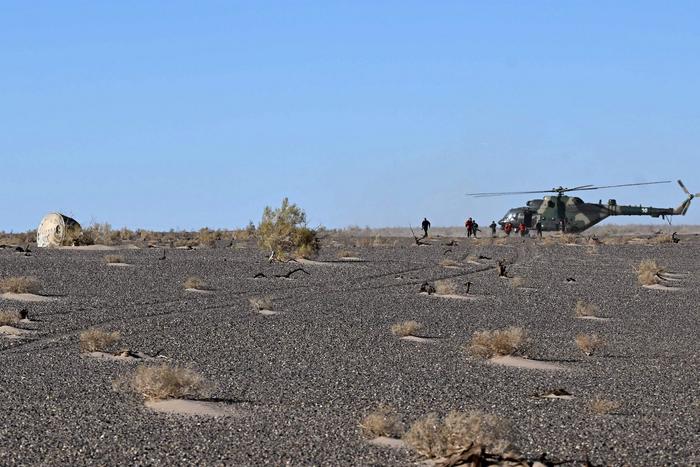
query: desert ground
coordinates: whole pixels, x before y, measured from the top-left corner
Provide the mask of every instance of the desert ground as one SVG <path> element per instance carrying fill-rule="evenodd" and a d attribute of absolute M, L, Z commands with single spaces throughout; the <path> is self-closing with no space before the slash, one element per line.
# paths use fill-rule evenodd
<path fill-rule="evenodd" d="M 576 466 L 588 460 L 595 465 L 700 465 L 700 353 L 698 317 L 700 298 L 700 238 L 687 237 L 677 244 L 571 244 L 514 238 L 497 242 L 440 237 L 419 246 L 410 238 L 390 238 L 359 243 L 346 238 L 325 241 L 315 262 L 270 263 L 253 242 L 236 241 L 232 247 L 195 249 L 143 248 L 110 252 L 81 249 L 33 249 L 29 255 L 7 248 L 0 251 L 0 277 L 33 276 L 40 280 L 42 301 L 21 301 L 9 294 L 0 299 L 0 310 L 27 310 L 29 319 L 12 327 L 26 332 L 0 334 L 0 464 L 14 465 L 410 465 L 422 460 L 413 450 L 372 445 L 359 427 L 364 416 L 381 405 L 392 406 L 405 426 L 430 413 L 477 410 L 507 420 L 512 443 L 528 460 L 546 456 Z M 140 394 L 120 386 L 138 367 L 162 362 L 182 365 L 201 373 L 215 388 L 199 401 L 219 411 L 201 415 L 165 413 L 148 408 Z M 502 365 L 464 350 L 475 332 L 521 326 L 530 338 L 520 355 L 528 361 L 551 364 L 554 369 L 534 369 Z M 80 351 L 79 334 L 92 326 L 122 335 L 112 350 L 126 349 L 149 357 L 140 360 L 98 358 Z M 665 290 L 641 287 L 635 269 L 644 259 L 654 259 L 669 272 Z M 451 298 L 419 293 L 422 283 L 448 279 L 456 288 Z M 605 347 L 587 356 L 573 342 L 578 334 L 596 334 L 606 342 Z M 423 324 L 414 341 L 391 334 L 391 325 L 410 320 Z M 578 300 L 598 307 L 597 319 L 576 318 L 575 309 Z M 276 314 L 257 312 L 248 299 L 269 296 Z M 187 291 L 182 283 L 195 275 L 208 285 L 205 292 Z M 127 266 L 113 267 L 104 260 L 107 252 L 121 256 Z M 566 399 L 537 397 L 559 388 L 573 396 Z M 611 401 L 607 410 L 594 410 L 590 404 L 597 399 Z M 496 261 L 507 262 L 507 278 L 497 277 Z M 339 260 L 343 254 L 361 260 Z"/>

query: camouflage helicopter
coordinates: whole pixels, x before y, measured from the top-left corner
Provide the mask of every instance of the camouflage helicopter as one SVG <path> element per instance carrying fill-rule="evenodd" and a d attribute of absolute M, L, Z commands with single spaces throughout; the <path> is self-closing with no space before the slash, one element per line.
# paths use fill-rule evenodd
<path fill-rule="evenodd" d="M 596 203 L 586 203 L 581 198 L 564 194 L 575 191 L 587 191 L 611 188 L 670 183 L 670 181 L 662 181 L 602 186 L 586 185 L 569 188 L 560 187 L 547 190 L 513 192 L 469 193 L 468 196 L 483 197 L 539 193 L 557 193 L 543 198 L 528 201 L 524 207 L 510 209 L 498 223 L 503 228 L 508 223 L 512 223 L 515 228 L 522 222 L 528 228 L 534 228 L 537 222 L 541 222 L 543 231 L 559 231 L 575 233 L 582 232 L 610 216 L 622 215 L 627 216 L 640 216 L 663 217 L 677 215 L 685 215 L 693 198 L 700 195 L 700 193 L 691 194 L 679 179 L 678 183 L 688 197 L 676 208 L 662 208 L 626 205 L 618 205 L 615 199 L 609 199 L 605 205 L 600 201 Z"/>

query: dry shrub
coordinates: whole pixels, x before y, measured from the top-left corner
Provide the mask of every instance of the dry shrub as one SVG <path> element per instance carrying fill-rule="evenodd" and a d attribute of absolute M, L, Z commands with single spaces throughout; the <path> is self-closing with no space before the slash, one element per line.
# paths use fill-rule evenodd
<path fill-rule="evenodd" d="M 81 332 L 79 337 L 80 341 L 80 350 L 83 352 L 99 352 L 104 350 L 111 345 L 120 340 L 120 332 L 107 332 L 96 328 L 92 328 Z"/>
<path fill-rule="evenodd" d="M 610 236 L 612 237 L 607 237 L 603 238 L 602 242 L 606 245 L 622 245 L 627 244 L 629 239 L 627 237 L 621 236 Z"/>
<path fill-rule="evenodd" d="M 460 264 L 456 261 L 451 259 L 445 259 L 440 262 L 440 264 L 441 266 L 446 267 L 459 267 Z"/>
<path fill-rule="evenodd" d="M 508 449 L 510 444 L 506 439 L 507 427 L 503 420 L 498 417 L 477 412 L 466 413 L 453 411 L 441 421 L 436 414 L 431 414 L 415 422 L 403 437 L 408 446 L 425 458 L 436 458 L 449 456 L 468 450 L 474 445 L 482 446 L 490 453 L 501 453 Z"/>
<path fill-rule="evenodd" d="M 253 308 L 259 311 L 265 310 L 272 311 L 273 309 L 273 303 L 271 298 L 267 296 L 263 297 L 253 297 L 249 298 L 249 302 Z"/>
<path fill-rule="evenodd" d="M 658 284 L 660 281 L 659 274 L 665 271 L 663 268 L 659 266 L 655 260 L 647 259 L 641 261 L 636 271 L 638 275 L 638 279 L 641 284 L 646 285 L 651 285 Z"/>
<path fill-rule="evenodd" d="M 359 425 L 364 436 L 368 438 L 374 438 L 382 436 L 389 437 L 400 437 L 403 431 L 403 427 L 398 417 L 392 408 L 381 404 L 377 409 L 371 412 L 363 418 Z"/>
<path fill-rule="evenodd" d="M 386 238 L 379 235 L 377 235 L 372 238 L 371 246 L 374 247 L 381 247 L 388 246 L 392 244 L 389 238 Z M 397 242 L 393 242 L 394 247 L 395 246 Z"/>
<path fill-rule="evenodd" d="M 587 355 L 590 356 L 597 351 L 605 347 L 605 341 L 601 338 L 595 334 L 580 334 L 575 338 L 575 342 L 578 348 Z"/>
<path fill-rule="evenodd" d="M 399 323 L 395 324 L 391 326 L 391 332 L 395 335 L 401 337 L 414 336 L 416 332 L 422 328 L 422 325 L 416 321 L 412 320 Z"/>
<path fill-rule="evenodd" d="M 41 287 L 39 281 L 35 277 L 23 276 L 19 276 L 15 277 L 11 277 L 0 280 L 0 292 L 9 293 L 38 293 Z"/>
<path fill-rule="evenodd" d="M 520 276 L 516 276 L 511 279 L 510 283 L 513 287 L 518 288 L 523 287 L 525 284 L 525 279 Z"/>
<path fill-rule="evenodd" d="M 354 254 L 352 252 L 345 250 L 338 253 L 338 257 L 342 259 L 343 258 L 349 258 L 354 257 Z"/>
<path fill-rule="evenodd" d="M 527 342 L 527 335 L 526 331 L 519 327 L 510 327 L 502 330 L 486 331 L 478 331 L 474 333 L 467 349 L 471 353 L 477 356 L 487 358 L 497 356 L 513 355 L 522 349 Z"/>
<path fill-rule="evenodd" d="M 620 409 L 621 405 L 619 402 L 600 398 L 596 396 L 596 398 L 590 401 L 589 406 L 590 410 L 594 413 L 600 415 L 613 413 Z"/>
<path fill-rule="evenodd" d="M 655 245 L 662 244 L 666 244 L 673 243 L 672 235 L 662 234 L 661 235 L 657 235 L 649 239 L 647 243 Z"/>
<path fill-rule="evenodd" d="M 452 295 L 457 293 L 456 285 L 452 281 L 448 280 L 439 280 L 435 282 L 435 289 L 437 294 L 442 295 Z"/>
<path fill-rule="evenodd" d="M 544 236 L 541 243 L 546 246 L 554 245 L 556 242 L 557 244 L 556 237 L 549 235 L 548 236 Z"/>
<path fill-rule="evenodd" d="M 597 315 L 600 310 L 596 305 L 589 303 L 585 302 L 582 300 L 578 300 L 575 307 L 575 315 L 578 317 L 593 317 Z"/>
<path fill-rule="evenodd" d="M 561 234 L 560 234 L 558 238 L 560 243 L 563 245 L 570 244 L 577 244 L 578 242 L 579 236 L 575 234 L 565 233 Z"/>
<path fill-rule="evenodd" d="M 116 255 L 106 255 L 104 258 L 107 263 L 112 264 L 119 264 L 124 263 L 124 259 L 122 256 Z"/>
<path fill-rule="evenodd" d="M 199 245 L 210 247 L 216 247 L 216 241 L 220 235 L 219 232 L 212 231 L 208 228 L 204 227 L 204 228 L 200 229 L 197 235 L 197 241 Z"/>
<path fill-rule="evenodd" d="M 295 204 L 290 204 L 287 198 L 283 198 L 281 208 L 273 209 L 269 206 L 265 208 L 261 221 L 257 229 L 258 243 L 261 249 L 271 253 L 270 259 L 286 260 L 290 255 L 300 257 L 310 257 L 320 249 L 316 231 L 308 228 L 306 224 L 306 213 Z"/>
<path fill-rule="evenodd" d="M 20 320 L 20 313 L 16 311 L 4 310 L 0 310 L 0 326 L 17 324 Z"/>
<path fill-rule="evenodd" d="M 184 288 L 189 289 L 202 290 L 206 290 L 207 286 L 205 282 L 200 278 L 195 276 L 192 276 L 187 278 L 183 284 Z"/>
<path fill-rule="evenodd" d="M 137 392 L 141 393 L 146 399 L 153 400 L 159 400 L 173 398 L 194 397 L 207 395 L 211 389 L 211 385 L 206 382 L 203 377 L 193 370 L 183 367 L 164 364 L 160 366 L 141 366 L 136 370 L 131 383 L 132 388 Z"/>

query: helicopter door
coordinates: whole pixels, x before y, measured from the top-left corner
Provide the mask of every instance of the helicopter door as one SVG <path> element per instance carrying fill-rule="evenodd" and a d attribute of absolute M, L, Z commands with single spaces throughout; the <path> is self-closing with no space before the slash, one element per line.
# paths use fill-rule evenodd
<path fill-rule="evenodd" d="M 524 214 L 524 223 L 528 228 L 532 227 L 532 212 L 530 211 L 525 211 Z"/>

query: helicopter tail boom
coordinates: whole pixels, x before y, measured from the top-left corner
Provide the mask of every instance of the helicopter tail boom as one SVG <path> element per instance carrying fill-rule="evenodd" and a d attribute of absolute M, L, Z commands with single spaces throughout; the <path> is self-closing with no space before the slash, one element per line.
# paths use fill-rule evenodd
<path fill-rule="evenodd" d="M 661 208 L 637 206 L 628 206 L 612 204 L 607 206 L 610 214 L 611 215 L 647 215 L 653 217 L 660 217 L 676 215 L 685 215 L 688 210 L 693 198 L 700 195 L 700 193 L 693 194 L 689 192 L 682 182 L 678 180 L 679 185 L 687 195 L 687 197 L 677 208 Z"/>

